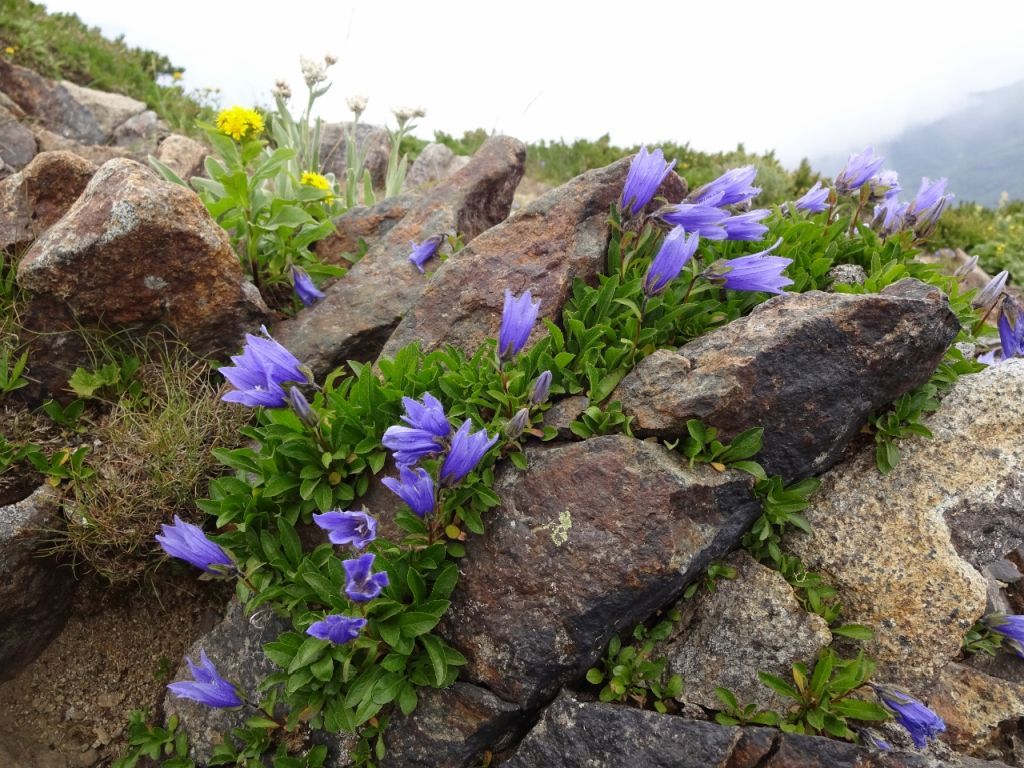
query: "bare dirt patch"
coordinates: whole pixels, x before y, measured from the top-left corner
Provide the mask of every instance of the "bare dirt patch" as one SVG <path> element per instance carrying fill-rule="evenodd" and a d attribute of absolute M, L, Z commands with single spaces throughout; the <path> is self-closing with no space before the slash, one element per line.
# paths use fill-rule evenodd
<path fill-rule="evenodd" d="M 34 662 L 13 679 L 0 685 L 0 768 L 83 768 L 105 765 L 123 752 L 125 744 L 123 730 L 132 709 L 156 711 L 166 684 L 194 638 L 211 628 L 222 614 L 232 590 L 225 584 L 197 581 L 195 572 L 171 566 L 161 569 L 159 581 L 140 590 L 114 590 L 92 575 L 79 586 L 71 617 L 61 633 Z"/>

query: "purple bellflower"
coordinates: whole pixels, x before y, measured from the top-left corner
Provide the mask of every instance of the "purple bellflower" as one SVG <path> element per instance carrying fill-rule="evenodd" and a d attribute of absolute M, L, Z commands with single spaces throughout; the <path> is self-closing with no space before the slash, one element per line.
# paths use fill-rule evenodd
<path fill-rule="evenodd" d="M 658 217 L 669 224 L 682 227 L 689 233 L 695 233 L 706 239 L 713 240 L 726 240 L 726 232 L 722 224 L 729 216 L 728 212 L 716 207 L 702 204 L 690 204 L 684 203 L 665 207 L 658 211 Z"/>
<path fill-rule="evenodd" d="M 315 427 L 319 426 L 319 419 L 306 398 L 298 387 L 290 386 L 286 395 L 288 403 L 293 411 L 303 423 L 311 427 Z"/>
<path fill-rule="evenodd" d="M 943 719 L 921 702 L 905 693 L 887 686 L 872 686 L 885 707 L 891 711 L 898 723 L 908 731 L 916 747 L 921 748 L 925 747 L 929 739 L 946 730 L 946 726 Z"/>
<path fill-rule="evenodd" d="M 888 169 L 883 169 L 876 174 L 868 181 L 869 189 L 869 200 L 874 201 L 878 201 L 898 195 L 903 190 L 898 180 L 898 175 L 896 171 Z"/>
<path fill-rule="evenodd" d="M 178 697 L 194 700 L 206 706 L 217 708 L 234 708 L 242 706 L 243 702 L 236 687 L 219 675 L 213 664 L 206 655 L 205 650 L 200 650 L 200 665 L 195 665 L 190 658 L 185 657 L 194 681 L 180 681 L 169 684 L 167 688 Z"/>
<path fill-rule="evenodd" d="M 845 195 L 857 190 L 872 178 L 881 168 L 886 158 L 874 154 L 873 148 L 869 147 L 863 152 L 850 156 L 846 165 L 835 178 L 835 187 L 838 194 Z"/>
<path fill-rule="evenodd" d="M 827 207 L 827 201 L 830 189 L 823 186 L 819 180 L 803 196 L 796 200 L 794 204 L 797 210 L 801 210 L 813 213 L 823 212 Z"/>
<path fill-rule="evenodd" d="M 700 238 L 696 233 L 686 236 L 685 230 L 678 226 L 671 230 L 664 240 L 657 254 L 652 260 L 647 271 L 643 287 L 644 294 L 648 297 L 652 297 L 661 291 L 675 278 L 694 255 Z"/>
<path fill-rule="evenodd" d="M 934 207 L 943 197 L 948 180 L 944 178 L 933 181 L 926 177 L 923 177 L 917 194 L 911 202 L 908 210 L 908 214 L 920 217 L 922 212 Z"/>
<path fill-rule="evenodd" d="M 234 567 L 233 561 L 221 547 L 209 539 L 198 526 L 183 521 L 175 514 L 173 525 L 162 524 L 162 535 L 156 535 L 156 540 L 167 554 L 186 561 L 208 573 L 217 574 Z"/>
<path fill-rule="evenodd" d="M 624 186 L 620 203 L 622 210 L 630 216 L 636 216 L 650 201 L 665 178 L 675 165 L 677 161 L 665 162 L 661 148 L 650 154 L 644 146 L 634 157 L 631 163 Z"/>
<path fill-rule="evenodd" d="M 442 403 L 429 393 L 424 392 L 421 403 L 409 397 L 402 397 L 403 410 L 402 420 L 410 427 L 424 431 L 440 438 L 445 438 L 451 433 L 451 427 L 446 416 Z"/>
<path fill-rule="evenodd" d="M 996 356 L 999 354 L 997 350 L 990 350 L 990 351 L 977 356 L 976 361 L 988 366 L 996 365 L 1002 360 Z"/>
<path fill-rule="evenodd" d="M 515 356 L 524 348 L 535 323 L 541 302 L 538 300 L 534 302 L 529 290 L 525 291 L 520 297 L 514 298 L 510 290 L 505 289 L 504 305 L 498 341 L 498 349 L 499 357 L 503 360 L 508 360 Z"/>
<path fill-rule="evenodd" d="M 234 402 L 249 406 L 283 407 L 287 405 L 287 398 L 283 385 L 288 382 L 304 383 L 310 380 L 303 370 L 300 361 L 285 348 L 271 337 L 263 326 L 264 338 L 246 334 L 246 344 L 241 355 L 230 357 L 234 365 L 221 367 L 219 371 L 235 389 L 222 396 L 223 401 Z"/>
<path fill-rule="evenodd" d="M 350 544 L 357 549 L 362 549 L 376 538 L 377 521 L 364 511 L 345 511 L 337 510 L 313 515 L 313 522 L 318 526 L 327 531 L 329 540 L 336 545 L 346 545 Z"/>
<path fill-rule="evenodd" d="M 412 251 L 407 258 L 422 274 L 425 271 L 424 264 L 436 255 L 441 244 L 446 236 L 442 234 L 432 236 L 418 244 L 411 240 L 409 244 L 412 249 Z"/>
<path fill-rule="evenodd" d="M 540 405 L 547 401 L 552 380 L 552 374 L 550 370 L 544 370 L 533 383 L 530 398 L 531 405 Z"/>
<path fill-rule="evenodd" d="M 306 634 L 339 645 L 349 642 L 355 639 L 368 622 L 365 618 L 348 616 L 337 614 L 329 614 L 322 620 L 315 622 L 306 630 Z"/>
<path fill-rule="evenodd" d="M 871 729 L 861 730 L 862 741 L 870 747 L 883 751 L 892 751 L 892 745 L 875 731 Z"/>
<path fill-rule="evenodd" d="M 985 286 L 972 300 L 972 306 L 979 309 L 987 310 L 994 306 L 1002 294 L 1009 275 L 1008 271 L 1003 270 L 991 279 Z"/>
<path fill-rule="evenodd" d="M 791 259 L 769 255 L 782 242 L 781 238 L 766 250 L 750 255 L 716 262 L 703 273 L 708 280 L 722 283 L 724 287 L 732 290 L 759 291 L 781 294 L 784 288 L 794 281 L 783 274 L 783 270 L 792 263 Z"/>
<path fill-rule="evenodd" d="M 737 241 L 761 241 L 768 232 L 768 227 L 759 222 L 769 215 L 770 211 L 766 209 L 758 209 L 733 216 L 723 221 L 722 225 L 726 233 L 726 239 Z"/>
<path fill-rule="evenodd" d="M 325 294 L 318 289 L 312 279 L 306 271 L 297 266 L 293 266 L 292 271 L 294 289 L 296 294 L 302 303 L 306 306 L 310 306 L 325 297 Z"/>
<path fill-rule="evenodd" d="M 471 433 L 472 424 L 468 419 L 461 426 L 452 440 L 451 447 L 440 469 L 440 481 L 447 485 L 453 485 L 463 480 L 476 466 L 489 449 L 497 442 L 499 435 L 490 437 L 484 428 L 475 433 Z"/>
<path fill-rule="evenodd" d="M 697 204 L 722 207 L 743 202 L 752 198 L 761 192 L 760 188 L 752 187 L 751 183 L 757 175 L 757 169 L 751 165 L 729 170 L 716 179 L 704 185 L 696 190 L 687 197 L 687 202 Z"/>
<path fill-rule="evenodd" d="M 430 474 L 423 468 L 412 469 L 404 465 L 398 467 L 400 475 L 398 479 L 389 477 L 383 479 L 382 483 L 401 498 L 418 517 L 422 518 L 434 510 L 435 502 L 435 491 L 434 482 Z"/>
<path fill-rule="evenodd" d="M 530 424 L 530 413 L 528 408 L 523 407 L 516 412 L 511 419 L 507 421 L 503 431 L 508 438 L 514 440 L 520 436 Z"/>
<path fill-rule="evenodd" d="M 342 564 L 346 574 L 346 585 L 344 590 L 347 597 L 357 603 L 367 602 L 379 596 L 381 592 L 389 583 L 388 573 L 382 572 L 373 573 L 372 568 L 375 557 L 373 553 L 366 553 L 356 558 L 343 561 Z"/>
<path fill-rule="evenodd" d="M 984 616 L 984 623 L 993 631 L 1002 636 L 1005 644 L 1019 656 L 1024 658 L 1024 615 L 1010 615 L 997 613 Z"/>
<path fill-rule="evenodd" d="M 873 225 L 884 235 L 891 235 L 899 231 L 904 227 L 906 213 L 909 203 L 901 202 L 897 196 L 887 197 L 874 208 Z"/>
<path fill-rule="evenodd" d="M 997 325 L 1000 337 L 1002 356 L 1004 360 L 1024 355 L 1024 325 L 1021 321 L 1021 317 L 1011 301 L 1004 299 Z"/>
<path fill-rule="evenodd" d="M 443 450 L 441 439 L 434 434 L 426 430 L 396 425 L 387 429 L 382 436 L 382 444 L 393 453 L 396 464 L 410 466 L 416 464 L 420 459 L 439 453 Z"/>

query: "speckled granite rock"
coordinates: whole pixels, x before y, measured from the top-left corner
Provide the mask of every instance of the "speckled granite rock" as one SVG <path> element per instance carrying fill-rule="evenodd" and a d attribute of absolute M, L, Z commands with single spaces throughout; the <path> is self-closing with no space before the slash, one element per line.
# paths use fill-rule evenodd
<path fill-rule="evenodd" d="M 1004 760 L 1012 765 L 1022 765 L 1024 756 L 1024 686 L 989 676 L 964 665 L 951 663 L 941 671 L 931 689 L 927 694 L 929 705 L 947 724 L 947 732 L 942 738 L 956 750 L 979 758 Z"/>
<path fill-rule="evenodd" d="M 875 639 L 866 643 L 866 651 L 878 661 L 883 674 L 908 680 L 929 677 L 958 653 L 963 635 L 986 608 L 986 584 L 976 568 L 995 561 L 1018 546 L 1021 538 L 1020 510 L 1024 504 L 1024 415 L 1019 411 L 1024 400 L 1024 360 L 1012 360 L 961 379 L 927 422 L 935 438 L 902 441 L 902 459 L 889 475 L 882 476 L 875 470 L 873 451 L 869 449 L 826 474 L 807 514 L 815 530 L 811 536 L 792 535 L 786 543 L 809 567 L 823 573 L 839 589 L 846 620 L 869 624 L 877 631 Z"/>
<path fill-rule="evenodd" d="M 725 562 L 737 570 L 736 579 L 719 579 L 713 592 L 679 604 L 685 615 L 673 637 L 654 654 L 669 659 L 669 674 L 681 674 L 686 686 L 679 699 L 711 709 L 720 709 L 721 703 L 713 690 L 719 686 L 729 688 L 743 703 L 753 703 L 764 709 L 784 709 L 787 702 L 758 680 L 758 672 L 763 671 L 785 677 L 796 660 L 812 664 L 819 651 L 833 640 L 826 623 L 821 617 L 805 612 L 796 600 L 792 589 L 779 572 L 761 565 L 743 552 L 730 556 Z"/>

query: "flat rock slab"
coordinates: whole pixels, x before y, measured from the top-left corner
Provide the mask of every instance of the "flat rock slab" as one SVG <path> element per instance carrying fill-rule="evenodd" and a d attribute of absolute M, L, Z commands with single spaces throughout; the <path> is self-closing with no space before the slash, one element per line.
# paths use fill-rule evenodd
<path fill-rule="evenodd" d="M 391 357 L 404 345 L 417 341 L 425 352 L 451 343 L 472 354 L 487 337 L 497 338 L 506 288 L 518 295 L 527 290 L 541 301 L 539 318 L 559 319 L 576 277 L 594 285 L 604 269 L 609 232 L 608 217 L 609 207 L 619 199 L 631 160 L 625 158 L 611 165 L 582 174 L 541 197 L 477 239 L 438 268 L 426 288 L 391 336 L 382 354 Z M 677 203 L 686 193 L 685 182 L 671 172 L 657 194 Z M 539 321 L 532 336 L 534 340 L 547 332 Z"/>
<path fill-rule="evenodd" d="M 67 88 L 43 77 L 30 69 L 13 64 L 6 60 L 0 60 L 0 89 L 28 115 L 41 121 L 46 127 L 62 136 L 87 144 L 102 144 L 108 135 L 88 107 L 81 105 Z"/>
<path fill-rule="evenodd" d="M 290 629 L 290 624 L 267 609 L 259 611 L 252 617 L 247 617 L 240 603 L 233 599 L 220 623 L 193 643 L 186 655 L 196 663 L 200 661 L 200 651 L 204 650 L 220 675 L 239 687 L 249 700 L 257 701 L 261 698 L 256 687 L 268 676 L 279 669 L 263 653 L 262 646 L 274 640 L 282 632 Z M 233 710 L 211 708 L 188 699 L 178 697 L 168 691 L 164 695 L 163 708 L 167 718 L 175 714 L 180 719 L 180 730 L 188 735 L 190 756 L 203 764 L 212 756 L 213 749 L 232 728 L 240 728 L 253 712 L 245 708 Z M 179 660 L 172 681 L 188 681 L 193 679 L 185 660 Z"/>
<path fill-rule="evenodd" d="M 393 715 L 385 733 L 386 757 L 378 764 L 383 768 L 474 768 L 479 765 L 483 751 L 500 748 L 524 719 L 524 714 L 518 707 L 503 701 L 485 689 L 459 681 L 447 689 L 419 689 L 419 704 L 410 716 Z"/>
<path fill-rule="evenodd" d="M 944 740 L 957 750 L 982 758 L 1014 760 L 1012 741 L 1007 739 L 1008 734 L 1019 734 L 1024 721 L 1024 686 L 989 676 L 964 665 L 951 663 L 940 672 L 928 696 L 928 704 L 946 722 L 947 730 Z"/>
<path fill-rule="evenodd" d="M 541 720 L 521 743 L 513 756 L 502 764 L 505 768 L 739 768 L 935 768 L 946 764 L 917 754 L 872 752 L 848 743 L 825 738 L 794 735 L 763 728 L 721 726 L 711 722 L 655 713 L 612 704 L 578 702 L 563 693 L 545 712 Z"/>
<path fill-rule="evenodd" d="M 443 626 L 449 639 L 469 660 L 464 676 L 527 710 L 549 700 L 562 685 L 579 679 L 599 658 L 613 634 L 628 629 L 679 597 L 687 584 L 702 573 L 710 561 L 734 546 L 760 510 L 750 496 L 751 478 L 741 473 L 719 473 L 703 465 L 691 470 L 685 461 L 661 446 L 617 435 L 546 449 L 528 450 L 529 469 L 524 472 L 509 467 L 499 472 L 494 487 L 503 503 L 489 514 L 486 535 L 470 538 L 452 606 Z"/>
<path fill-rule="evenodd" d="M 763 303 L 750 314 L 685 345 L 676 352 L 661 350 L 642 360 L 611 395 L 634 420 L 635 434 L 674 438 L 687 434 L 686 420 L 699 419 L 718 429 L 723 442 L 752 427 L 764 427 L 764 448 L 756 458 L 769 474 L 780 474 L 788 481 L 824 471 L 835 463 L 843 449 L 863 425 L 869 413 L 928 380 L 960 327 L 943 293 L 914 279 L 907 279 L 886 288 L 882 293 L 857 295 L 821 293 L 785 294 Z"/>
<path fill-rule="evenodd" d="M 83 192 L 97 169 L 94 164 L 69 151 L 41 152 L 21 171 L 0 182 L 0 251 L 15 253 L 32 242 L 63 216 Z"/>
<path fill-rule="evenodd" d="M 875 468 L 873 451 L 866 451 L 826 474 L 806 513 L 815 530 L 811 536 L 792 535 L 786 543 L 812 569 L 821 571 L 839 590 L 846 620 L 868 624 L 876 630 L 875 639 L 865 644 L 865 651 L 880 663 L 881 674 L 909 679 L 928 678 L 958 654 L 963 636 L 986 609 L 985 580 L 977 570 L 1019 546 L 1024 469 L 1024 360 L 1011 360 L 960 379 L 926 422 L 934 439 L 911 439 L 900 442 L 901 462 L 884 477 Z"/>
<path fill-rule="evenodd" d="M 668 660 L 669 674 L 680 674 L 686 683 L 679 700 L 718 710 L 722 704 L 714 692 L 715 687 L 729 688 L 743 704 L 752 703 L 763 709 L 785 710 L 789 703 L 759 681 L 758 672 L 766 672 L 786 678 L 794 662 L 801 661 L 812 666 L 820 649 L 830 644 L 832 637 L 826 622 L 821 617 L 803 611 L 789 585 L 781 574 L 760 564 L 743 552 L 730 556 L 725 562 L 736 569 L 735 579 L 719 579 L 713 593 L 704 592 L 692 602 L 686 601 L 680 605 L 685 617 L 673 638 L 655 652 L 654 658 L 663 656 Z"/>
<path fill-rule="evenodd" d="M 236 350 L 245 332 L 257 329 L 268 313 L 255 288 L 244 277 L 237 256 L 231 248 L 227 234 L 214 222 L 194 191 L 163 181 L 147 168 L 131 160 L 112 160 L 99 169 L 68 213 L 36 240 L 19 264 L 17 280 L 30 295 L 24 323 L 32 345 L 33 377 L 53 392 L 82 361 L 67 359 L 59 343 L 61 332 L 102 324 L 109 328 L 168 328 L 196 354 L 211 355 Z"/>
<path fill-rule="evenodd" d="M 435 234 L 459 232 L 465 240 L 470 240 L 508 216 L 514 192 L 525 168 L 525 146 L 517 140 L 497 135 L 487 140 L 467 166 L 422 198 L 415 207 L 354 265 L 347 275 L 328 288 L 324 299 L 274 327 L 273 336 L 314 371 L 319 378 L 349 359 L 367 361 L 375 358 L 402 317 L 427 286 L 429 280 L 409 262 L 410 241 L 419 242 Z"/>
<path fill-rule="evenodd" d="M 50 485 L 43 485 L 24 500 L 0 508 L 0 680 L 12 678 L 23 667 L 41 653 L 66 623 L 76 582 L 70 567 L 61 567 L 53 557 L 39 557 L 46 538 L 45 531 L 52 529 L 59 523 L 58 493 Z"/>
<path fill-rule="evenodd" d="M 19 121 L 18 114 L 21 110 L 12 103 L 10 108 L 0 99 L 0 177 L 6 176 L 21 169 L 31 161 L 37 151 L 37 143 L 33 132 Z"/>

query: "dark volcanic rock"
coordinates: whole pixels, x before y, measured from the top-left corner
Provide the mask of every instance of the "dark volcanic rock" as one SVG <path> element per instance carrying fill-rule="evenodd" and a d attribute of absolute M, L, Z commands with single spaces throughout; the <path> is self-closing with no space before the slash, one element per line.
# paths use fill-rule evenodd
<path fill-rule="evenodd" d="M 497 135 L 488 139 L 465 168 L 429 193 L 358 262 L 343 279 L 328 288 L 326 298 L 275 327 L 274 337 L 320 376 L 349 359 L 364 361 L 374 359 L 403 315 L 428 285 L 428 279 L 408 261 L 410 240 L 420 241 L 436 234 L 458 231 L 465 240 L 470 240 L 505 218 L 510 208 L 515 189 L 524 171 L 525 147 L 520 141 Z"/>
<path fill-rule="evenodd" d="M 620 197 L 631 159 L 627 157 L 605 168 L 590 171 L 549 192 L 480 237 L 442 265 L 389 340 L 382 354 L 392 357 L 399 348 L 415 340 L 427 351 L 451 343 L 473 353 L 484 339 L 497 336 L 502 312 L 505 288 L 517 295 L 529 288 L 534 299 L 541 299 L 539 317 L 559 319 L 575 277 L 594 285 L 604 268 L 609 229 L 607 221 L 610 205 Z M 668 176 L 658 193 L 675 203 L 685 195 L 685 183 L 674 172 Z M 539 321 L 534 332 L 534 339 L 547 332 Z"/>
<path fill-rule="evenodd" d="M 385 735 L 387 753 L 380 768 L 469 768 L 480 764 L 480 757 L 485 750 L 493 750 L 523 718 L 522 711 L 481 688 L 461 681 L 446 690 L 419 688 L 419 704 L 409 717 L 393 716 Z"/>
<path fill-rule="evenodd" d="M 314 245 L 313 249 L 321 260 L 331 263 L 347 264 L 349 260 L 344 257 L 359 252 L 360 239 L 365 242 L 368 250 L 376 244 L 377 240 L 388 233 L 411 209 L 418 198 L 413 195 L 402 195 L 386 199 L 370 207 L 359 206 L 349 210 L 334 221 L 336 231 Z"/>
<path fill-rule="evenodd" d="M 27 114 L 40 120 L 51 130 L 65 137 L 89 144 L 100 144 L 106 139 L 106 133 L 88 108 L 78 103 L 69 91 L 59 84 L 44 78 L 31 70 L 0 59 L 0 89 Z"/>
<path fill-rule="evenodd" d="M 52 486 L 43 485 L 26 499 L 0 508 L 0 681 L 14 677 L 20 669 L 44 650 L 49 642 L 62 628 L 67 618 L 75 584 L 71 568 L 62 567 L 51 557 L 39 557 L 46 531 L 58 525 L 58 495 Z"/>
<path fill-rule="evenodd" d="M 239 687 L 246 697 L 255 701 L 259 700 L 258 685 L 278 668 L 263 654 L 262 646 L 276 639 L 278 635 L 290 628 L 289 623 L 266 608 L 247 618 L 238 600 L 232 600 L 223 619 L 209 632 L 196 640 L 186 654 L 197 664 L 200 659 L 200 651 L 204 650 L 220 675 Z M 250 709 L 228 710 L 211 708 L 188 699 L 180 698 L 169 691 L 164 696 L 164 710 L 167 716 L 178 715 L 181 731 L 188 735 L 191 756 L 203 763 L 209 759 L 213 749 L 232 728 L 242 727 L 246 719 L 254 713 Z M 182 659 L 173 677 L 173 681 L 187 681 L 193 678 L 186 663 Z"/>
<path fill-rule="evenodd" d="M 813 292 L 775 297 L 749 314 L 682 347 L 678 352 L 663 349 L 642 360 L 612 394 L 635 419 L 633 429 L 637 434 L 672 438 L 686 434 L 686 420 L 697 418 L 718 429 L 724 442 L 751 427 L 764 427 L 764 447 L 757 459 L 769 474 L 782 474 L 788 481 L 824 471 L 835 463 L 843 449 L 863 425 L 868 414 L 928 379 L 959 328 L 945 296 L 939 290 L 908 278 L 885 289 L 881 294 L 854 295 Z"/>
<path fill-rule="evenodd" d="M 82 326 L 169 328 L 197 354 L 211 354 L 237 350 L 244 332 L 256 329 L 266 316 L 266 308 L 254 287 L 246 281 L 226 233 L 214 222 L 194 191 L 160 180 L 151 170 L 131 160 L 113 160 L 100 168 L 67 214 L 36 241 L 18 264 L 18 283 L 31 294 L 24 322 L 31 345 L 32 375 L 48 392 L 56 392 L 77 365 L 85 361 L 69 359 L 61 345 L 64 332 Z"/>
<path fill-rule="evenodd" d="M 600 656 L 612 635 L 641 621 L 679 596 L 687 584 L 703 572 L 711 559 L 724 555 L 738 540 L 760 510 L 749 494 L 751 479 L 740 473 L 719 473 L 704 465 L 693 469 L 662 446 L 617 435 L 529 452 L 529 468 L 525 473 L 510 467 L 500 472 L 494 486 L 503 503 L 491 515 L 486 534 L 469 540 L 460 579 L 445 626 L 448 637 L 469 660 L 465 676 L 526 709 L 545 702 L 563 685 L 580 677 Z"/>
<path fill-rule="evenodd" d="M 37 151 L 37 144 L 34 134 L 30 129 L 19 122 L 18 115 L 21 111 L 16 105 L 8 102 L 10 106 L 0 98 L 0 177 L 5 176 L 22 168 L 29 163 Z"/>
<path fill-rule="evenodd" d="M 577 702 L 564 693 L 547 709 L 538 725 L 527 735 L 511 758 L 502 764 L 506 768 L 711 768 L 936 768 L 944 764 L 919 754 L 872 752 L 852 744 L 825 738 L 794 735 L 763 728 L 743 728 L 720 726 L 711 722 L 655 713 L 612 704 Z"/>

